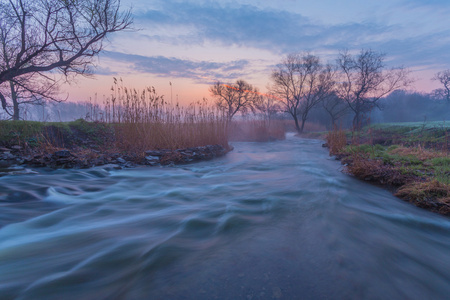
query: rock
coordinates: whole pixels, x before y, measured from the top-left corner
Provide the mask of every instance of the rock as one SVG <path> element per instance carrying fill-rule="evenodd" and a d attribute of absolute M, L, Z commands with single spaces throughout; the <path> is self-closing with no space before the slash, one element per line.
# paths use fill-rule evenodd
<path fill-rule="evenodd" d="M 57 158 L 67 158 L 71 156 L 71 155 L 70 151 L 66 150 L 59 150 L 61 151 L 57 151 L 53 153 L 53 156 Z"/>
<path fill-rule="evenodd" d="M 0 156 L 0 159 L 7 160 L 11 160 L 15 158 L 15 155 L 14 155 L 9 152 L 4 152 L 3 155 Z"/>
<path fill-rule="evenodd" d="M 134 168 L 135 166 L 135 164 L 131 162 L 126 162 L 124 166 L 126 168 Z"/>
<path fill-rule="evenodd" d="M 142 157 L 141 155 L 133 154 L 126 155 L 119 153 L 102 152 L 91 148 L 91 152 L 87 153 L 78 148 L 71 149 L 65 149 L 53 152 L 45 152 L 29 149 L 24 153 L 21 146 L 17 145 L 16 146 L 7 148 L 4 146 L 0 147 L 0 166 L 8 167 L 14 165 L 22 165 L 34 167 L 67 168 L 88 168 L 112 163 L 118 165 L 113 165 L 112 169 L 130 168 L 139 165 L 160 166 L 182 164 L 197 161 L 206 160 L 226 154 L 231 149 L 226 149 L 219 145 L 210 145 L 198 147 L 193 147 L 174 150 L 165 149 L 145 151 L 146 156 Z M 2 170 L 4 176 L 10 172 Z"/>
<path fill-rule="evenodd" d="M 31 156 L 27 156 L 23 157 L 24 164 L 25 163 L 33 161 L 33 157 Z"/>
<path fill-rule="evenodd" d="M 154 156 L 148 155 L 150 156 L 146 156 L 145 159 L 149 161 L 153 161 L 155 160 L 159 161 L 160 160 L 160 156 Z"/>
<path fill-rule="evenodd" d="M 160 157 L 168 153 L 169 152 L 171 151 L 169 150 L 166 149 L 162 150 L 158 150 L 160 151 L 155 150 L 151 150 L 145 151 L 146 155 L 151 156 L 155 156 Z"/>

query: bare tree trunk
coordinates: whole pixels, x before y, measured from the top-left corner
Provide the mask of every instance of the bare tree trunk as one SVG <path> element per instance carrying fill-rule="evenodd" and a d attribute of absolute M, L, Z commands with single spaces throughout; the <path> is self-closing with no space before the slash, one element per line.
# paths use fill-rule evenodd
<path fill-rule="evenodd" d="M 297 115 L 293 114 L 295 115 L 292 115 L 295 122 L 296 129 L 298 133 L 301 133 L 301 129 L 299 123 Z"/>
<path fill-rule="evenodd" d="M 13 103 L 13 120 L 19 120 L 19 105 L 17 97 L 17 94 L 14 83 L 11 81 L 10 80 L 11 95 L 11 99 Z"/>
<path fill-rule="evenodd" d="M 357 98 L 356 103 L 355 111 L 354 109 L 355 115 L 353 121 L 353 127 L 354 129 L 359 131 L 361 128 L 361 106 L 359 101 Z"/>
<path fill-rule="evenodd" d="M 304 127 L 306 120 L 305 118 L 302 118 L 302 121 L 300 133 L 302 133 L 304 129 Z"/>

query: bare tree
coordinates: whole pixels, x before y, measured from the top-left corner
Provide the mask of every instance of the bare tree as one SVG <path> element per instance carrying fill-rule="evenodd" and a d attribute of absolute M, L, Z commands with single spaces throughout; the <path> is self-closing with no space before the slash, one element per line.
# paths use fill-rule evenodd
<path fill-rule="evenodd" d="M 0 99 L 3 109 L 14 119 L 19 119 L 19 104 L 24 102 L 37 103 L 43 98 L 54 100 L 59 100 L 55 96 L 59 82 L 55 70 L 59 72 L 66 81 L 71 75 L 90 75 L 93 62 L 93 58 L 103 50 L 103 42 L 110 33 L 121 31 L 130 27 L 132 20 L 131 11 L 120 12 L 120 0 L 0 0 Z M 27 100 L 18 101 L 19 97 L 24 95 Z M 14 100 L 14 90 L 20 92 Z"/>
<path fill-rule="evenodd" d="M 344 116 L 349 112 L 349 107 L 344 100 L 339 97 L 335 92 L 331 92 L 327 97 L 326 96 L 322 102 L 322 106 L 326 112 L 327 112 L 330 117 L 331 121 L 331 128 L 335 128 L 337 121 Z"/>
<path fill-rule="evenodd" d="M 273 84 L 271 88 L 273 94 L 280 100 L 285 111 L 293 117 L 296 128 L 299 133 L 303 132 L 305 123 L 312 108 L 321 102 L 332 90 L 334 83 L 333 79 L 334 73 L 331 66 L 321 64 L 319 57 L 307 53 L 305 54 L 289 54 L 276 69 L 272 73 L 272 78 Z M 301 126 L 299 123 L 299 115 L 301 119 Z"/>
<path fill-rule="evenodd" d="M 211 94 L 216 100 L 216 104 L 220 109 L 224 110 L 227 116 L 228 121 L 231 121 L 234 115 L 238 112 L 246 112 L 249 110 L 253 110 L 255 104 L 261 96 L 258 89 L 250 84 L 243 80 L 238 80 L 233 84 L 224 84 L 218 81 L 209 89 Z"/>
<path fill-rule="evenodd" d="M 346 51 L 341 53 L 337 61 L 339 72 L 339 78 L 336 90 L 339 97 L 345 100 L 349 107 L 355 114 L 353 122 L 354 127 L 359 129 L 365 114 L 370 112 L 376 106 L 379 99 L 398 89 L 406 87 L 411 81 L 408 77 L 409 72 L 403 67 L 394 68 L 386 70 L 386 67 L 384 63 L 385 55 L 371 50 L 363 50 L 357 55 L 351 55 Z"/>
<path fill-rule="evenodd" d="M 450 103 L 450 69 L 448 69 L 441 72 L 436 73 L 434 78 L 433 79 L 433 80 L 437 80 L 445 87 L 442 89 L 438 89 L 433 92 L 438 95 L 439 95 L 444 98 Z"/>
<path fill-rule="evenodd" d="M 255 102 L 254 107 L 256 112 L 258 112 L 263 115 L 264 119 L 270 123 L 271 119 L 281 110 L 281 108 L 277 100 L 271 95 L 264 95 L 261 97 Z"/>

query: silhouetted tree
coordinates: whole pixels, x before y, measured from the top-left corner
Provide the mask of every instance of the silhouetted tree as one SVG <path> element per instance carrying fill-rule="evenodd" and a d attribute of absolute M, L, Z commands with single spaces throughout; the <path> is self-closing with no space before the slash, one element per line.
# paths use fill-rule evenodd
<path fill-rule="evenodd" d="M 358 55 L 352 55 L 346 51 L 340 54 L 337 63 L 339 74 L 339 79 L 337 80 L 336 91 L 339 97 L 345 100 L 349 107 L 355 114 L 353 121 L 354 127 L 359 129 L 364 115 L 369 113 L 376 106 L 379 99 L 398 89 L 405 87 L 411 82 L 408 77 L 408 71 L 403 67 L 388 69 L 387 71 L 384 61 L 385 55 L 371 50 L 362 50 Z"/>
<path fill-rule="evenodd" d="M 444 98 L 450 103 L 450 69 L 448 69 L 441 72 L 436 73 L 434 78 L 433 79 L 433 80 L 437 80 L 445 87 L 442 89 L 438 89 L 434 91 L 436 95 L 437 94 Z"/>
<path fill-rule="evenodd" d="M 323 109 L 325 110 L 330 117 L 331 121 L 331 128 L 333 128 L 337 125 L 337 121 L 344 116 L 349 113 L 349 107 L 343 99 L 338 96 L 335 92 L 331 92 L 328 96 L 323 99 L 322 104 Z"/>
<path fill-rule="evenodd" d="M 213 85 L 209 89 L 211 94 L 216 100 L 216 105 L 225 112 L 227 117 L 228 121 L 231 121 L 234 115 L 239 111 L 244 113 L 250 110 L 254 110 L 254 106 L 257 101 L 260 101 L 261 96 L 258 89 L 250 84 L 243 80 L 238 80 L 234 83 L 224 84 L 218 81 Z"/>
<path fill-rule="evenodd" d="M 57 69 L 66 81 L 70 75 L 89 75 L 93 59 L 103 48 L 103 41 L 111 33 L 123 30 L 130 27 L 132 20 L 130 11 L 120 12 L 120 0 L 0 0 L 0 99 L 3 109 L 16 121 L 19 117 L 19 105 L 25 101 L 20 102 L 18 97 L 25 97 L 29 103 L 38 103 L 41 98 L 57 100 L 54 95 L 58 85 L 58 79 L 54 76 Z"/>
<path fill-rule="evenodd" d="M 282 104 L 284 110 L 291 115 L 294 120 L 296 128 L 299 133 L 303 132 L 305 123 L 312 108 L 318 104 L 331 92 L 334 83 L 333 79 L 334 73 L 331 66 L 321 64 L 319 57 L 307 53 L 305 54 L 295 53 L 297 54 L 289 54 L 273 71 L 271 76 L 273 83 L 271 87 L 272 93 L 277 97 Z M 301 119 L 301 126 L 299 123 L 299 115 Z"/>
<path fill-rule="evenodd" d="M 269 95 L 266 95 L 261 97 L 255 102 L 254 106 L 255 110 L 263 115 L 264 119 L 270 121 L 281 109 L 281 108 L 278 102 L 273 96 Z"/>

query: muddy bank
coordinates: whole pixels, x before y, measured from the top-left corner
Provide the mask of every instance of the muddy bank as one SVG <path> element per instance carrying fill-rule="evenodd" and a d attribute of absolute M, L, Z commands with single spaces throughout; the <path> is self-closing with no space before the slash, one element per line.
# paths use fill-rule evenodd
<path fill-rule="evenodd" d="M 208 145 L 196 147 L 173 150 L 166 149 L 158 150 L 149 150 L 140 155 L 134 154 L 124 154 L 110 150 L 108 151 L 101 151 L 93 149 L 61 149 L 54 151 L 35 150 L 25 149 L 20 146 L 4 147 L 0 147 L 0 176 L 15 173 L 27 172 L 25 168 L 47 167 L 56 169 L 61 168 L 88 168 L 96 166 L 108 165 L 112 165 L 116 168 L 128 168 L 140 165 L 154 166 L 184 164 L 199 161 L 207 160 L 222 156 L 233 149 L 227 149 L 220 145 Z"/>

